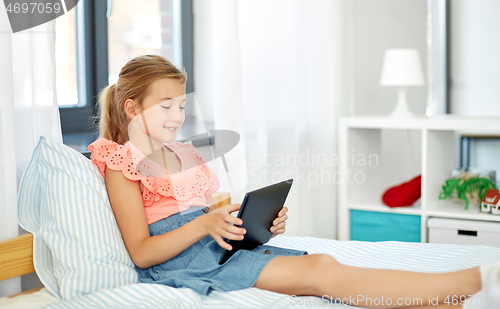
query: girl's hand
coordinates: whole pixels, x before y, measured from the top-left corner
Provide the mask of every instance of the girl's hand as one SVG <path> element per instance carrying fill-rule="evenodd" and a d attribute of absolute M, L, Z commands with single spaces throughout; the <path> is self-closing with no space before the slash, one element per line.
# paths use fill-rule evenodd
<path fill-rule="evenodd" d="M 273 222 L 273 226 L 269 229 L 273 233 L 271 237 L 272 238 L 279 234 L 281 234 L 285 232 L 285 228 L 286 222 L 285 222 L 288 217 L 286 214 L 288 212 L 288 208 L 287 207 L 283 207 L 278 214 L 278 216 Z"/>
<path fill-rule="evenodd" d="M 227 243 L 223 238 L 223 237 L 230 240 L 242 240 L 247 230 L 230 224 L 240 225 L 243 223 L 242 220 L 231 215 L 231 213 L 240 210 L 241 204 L 229 204 L 213 210 L 206 214 L 201 216 L 204 231 L 206 235 L 211 235 L 221 247 L 228 250 L 232 250 L 232 246 Z"/>

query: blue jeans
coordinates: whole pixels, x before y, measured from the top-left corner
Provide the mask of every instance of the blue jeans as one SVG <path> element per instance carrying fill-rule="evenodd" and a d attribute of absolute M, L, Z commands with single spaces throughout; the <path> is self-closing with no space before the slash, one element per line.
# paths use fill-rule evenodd
<path fill-rule="evenodd" d="M 293 256 L 309 254 L 305 251 L 266 245 L 262 245 L 252 250 L 239 250 L 220 266 L 218 262 L 224 250 L 211 236 L 207 235 L 203 238 L 176 256 L 165 262 L 145 269 L 141 269 L 135 266 L 140 282 L 148 283 L 164 284 L 173 287 L 188 287 L 204 295 L 208 295 L 212 290 L 229 291 L 243 289 L 254 286 L 263 268 L 276 256 Z M 190 209 L 170 216 L 149 225 L 151 236 L 167 233 L 207 213 L 209 209 L 201 206 L 196 209 Z"/>

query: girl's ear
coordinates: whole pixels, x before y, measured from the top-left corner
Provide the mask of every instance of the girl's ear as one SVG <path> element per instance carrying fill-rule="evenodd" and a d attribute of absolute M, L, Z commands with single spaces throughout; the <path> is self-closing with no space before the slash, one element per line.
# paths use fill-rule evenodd
<path fill-rule="evenodd" d="M 127 99 L 124 104 L 124 108 L 125 112 L 129 118 L 131 120 L 135 118 L 138 114 L 136 109 L 136 105 L 134 101 L 131 99 Z"/>

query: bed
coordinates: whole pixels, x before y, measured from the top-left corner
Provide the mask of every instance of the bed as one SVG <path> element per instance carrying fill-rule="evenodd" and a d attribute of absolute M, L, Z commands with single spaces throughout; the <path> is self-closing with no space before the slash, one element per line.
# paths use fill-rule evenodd
<path fill-rule="evenodd" d="M 96 166 L 85 157 L 66 146 L 41 137 L 31 160 L 22 176 L 18 196 L 19 224 L 30 233 L 0 243 L 0 281 L 36 271 L 44 287 L 6 298 L 0 298 L 0 308 L 286 308 L 310 308 L 315 307 L 338 308 L 353 308 L 339 301 L 309 296 L 296 297 L 253 288 L 229 292 L 212 291 L 209 296 L 203 296 L 187 288 L 173 288 L 163 285 L 139 283 L 131 260 L 124 245 L 111 208 L 103 179 Z M 310 254 L 319 253 L 329 254 L 343 264 L 360 267 L 394 269 L 427 272 L 447 272 L 472 267 L 500 259 L 500 248 L 488 246 L 473 246 L 389 241 L 383 242 L 341 241 L 330 239 L 278 235 L 267 243 L 271 245 L 306 251 Z M 213 195 L 217 207 L 231 203 L 230 194 L 218 192 Z"/>
<path fill-rule="evenodd" d="M 26 294 L 0 299 L 0 307 L 11 308 L 154 308 L 281 308 L 289 307 L 294 308 L 345 308 L 352 307 L 317 297 L 304 296 L 296 297 L 253 288 L 230 292 L 213 291 L 209 296 L 202 296 L 188 289 L 177 289 L 166 286 L 151 284 L 134 284 L 95 292 L 78 299 L 63 301 L 58 299 L 45 289 L 30 291 Z M 421 243 L 412 243 L 392 241 L 383 242 L 341 241 L 311 237 L 294 237 L 281 235 L 270 240 L 269 244 L 296 249 L 306 250 L 310 253 L 328 253 L 344 264 L 362 267 L 395 269 L 428 272 L 443 272 L 467 268 L 500 259 L 500 248 L 487 246 L 473 246 Z M 24 274 L 34 270 L 30 258 L 29 240 L 32 236 L 28 234 L 0 243 L 1 279 L 19 274 Z M 11 262 L 5 263 L 5 254 L 9 254 Z"/>

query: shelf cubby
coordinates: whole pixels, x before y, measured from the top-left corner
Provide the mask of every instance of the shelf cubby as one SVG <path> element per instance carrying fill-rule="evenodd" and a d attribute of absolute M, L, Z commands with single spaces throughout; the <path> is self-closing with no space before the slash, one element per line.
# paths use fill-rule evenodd
<path fill-rule="evenodd" d="M 449 115 L 443 115 L 430 118 L 422 117 L 403 119 L 395 119 L 384 117 L 341 117 L 339 125 L 339 157 L 351 154 L 378 155 L 378 164 L 365 166 L 357 165 L 351 166 L 340 164 L 339 170 L 342 175 L 349 173 L 363 173 L 364 181 L 360 183 L 343 181 L 339 183 L 338 239 L 343 240 L 351 240 L 350 229 L 350 210 L 372 212 L 376 214 L 403 214 L 420 216 L 421 242 L 427 242 L 428 237 L 427 218 L 436 217 L 500 222 L 500 216 L 481 213 L 477 206 L 470 205 L 468 210 L 464 210 L 464 204 L 448 200 L 439 200 L 439 194 L 446 179 L 451 178 L 451 171 L 459 166 L 459 146 L 460 134 L 467 132 L 478 134 L 500 134 L 500 117 L 473 117 Z M 382 193 L 389 187 L 411 179 L 418 174 L 422 174 L 421 199 L 411 206 L 391 208 L 383 204 L 381 200 Z"/>

